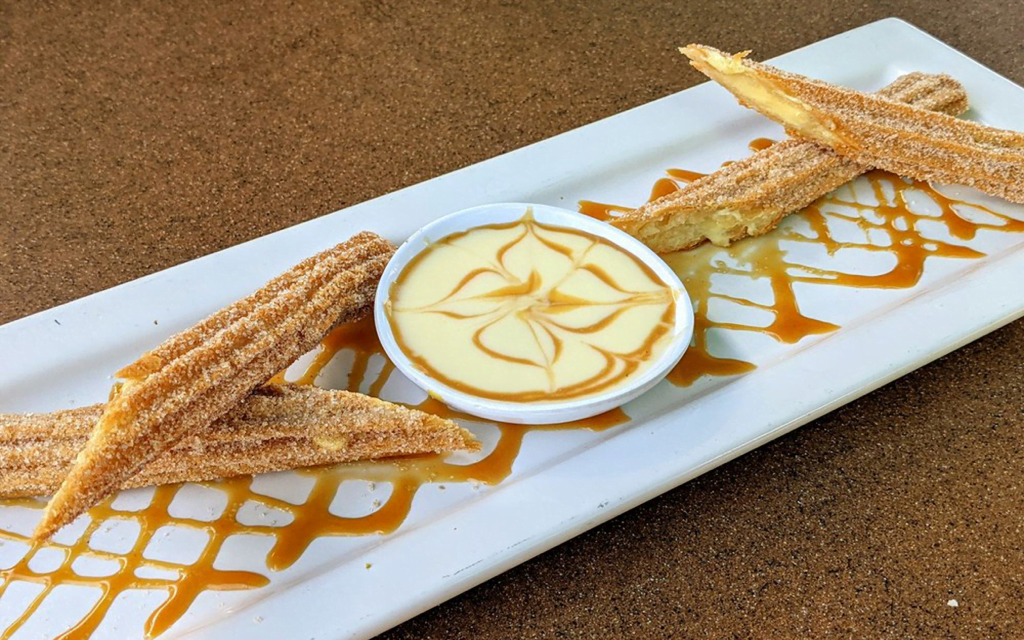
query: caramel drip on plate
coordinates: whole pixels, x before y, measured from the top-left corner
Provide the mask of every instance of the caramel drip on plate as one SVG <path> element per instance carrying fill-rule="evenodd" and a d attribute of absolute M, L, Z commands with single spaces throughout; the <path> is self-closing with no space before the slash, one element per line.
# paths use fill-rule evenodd
<path fill-rule="evenodd" d="M 648 201 L 652 201 L 679 190 L 680 183 L 689 183 L 707 174 L 680 169 L 667 169 L 668 176 L 657 180 L 652 187 Z M 578 203 L 578 212 L 602 221 L 607 221 L 613 218 L 618 214 L 633 211 L 632 207 L 605 203 L 581 199 Z"/>
<path fill-rule="evenodd" d="M 955 199 L 922 182 L 907 180 L 877 169 L 857 180 L 867 185 L 870 197 L 858 199 L 851 182 L 789 217 L 803 222 L 809 230 L 802 231 L 789 224 L 763 237 L 745 239 L 727 248 L 708 245 L 663 256 L 684 282 L 696 311 L 693 343 L 667 378 L 676 385 L 687 386 L 704 376 L 727 376 L 746 373 L 757 367 L 751 362 L 714 354 L 712 332 L 729 330 L 762 333 L 782 343 L 795 343 L 808 336 L 826 334 L 840 327 L 802 314 L 793 284 L 807 284 L 862 288 L 905 289 L 918 284 L 928 258 L 977 259 L 986 255 L 966 245 L 938 240 L 921 232 L 928 223 L 943 227 L 957 241 L 971 241 L 979 230 L 1017 233 L 1024 232 L 1024 222 L 977 204 Z M 860 274 L 809 266 L 791 255 L 799 245 L 816 245 L 834 257 L 844 249 L 889 254 L 895 261 L 890 270 L 879 274 Z M 715 288 L 715 276 L 733 276 L 770 282 L 772 301 L 759 302 L 730 295 Z M 773 319 L 767 324 L 748 324 L 709 317 L 709 305 L 715 300 L 770 313 Z M 580 212 L 595 212 L 604 220 L 630 207 L 585 201 L 580 203 Z M 704 174 L 678 169 L 669 169 L 659 183 L 672 178 L 678 188 Z M 834 229 L 835 224 L 844 222 L 859 228 L 864 237 L 859 240 L 839 240 Z M 912 198 L 928 199 L 937 213 L 926 215 L 910 207 Z M 772 144 L 767 138 L 752 141 L 750 149 L 756 151 Z M 957 210 L 981 212 L 989 222 L 982 222 Z M 881 244 L 870 242 L 873 235 L 885 239 Z"/>
<path fill-rule="evenodd" d="M 470 461 L 431 456 L 342 465 L 298 471 L 313 480 L 313 488 L 300 506 L 256 492 L 249 477 L 206 484 L 226 494 L 228 506 L 210 522 L 170 515 L 167 509 L 182 486 L 157 487 L 148 506 L 137 511 L 114 510 L 109 500 L 92 509 L 84 533 L 71 543 L 52 542 L 31 546 L 27 531 L 0 530 L 0 542 L 30 547 L 10 568 L 0 570 L 0 599 L 15 582 L 28 582 L 41 589 L 0 636 L 8 639 L 26 624 L 59 584 L 92 587 L 100 597 L 63 637 L 84 638 L 95 630 L 118 595 L 132 589 L 164 590 L 168 596 L 149 616 L 144 629 L 149 636 L 160 635 L 183 615 L 203 590 L 251 590 L 269 583 L 264 573 L 213 568 L 224 541 L 234 534 L 255 534 L 273 538 L 273 546 L 265 562 L 268 573 L 291 566 L 315 538 L 326 536 L 387 534 L 398 529 L 410 511 L 417 491 L 426 483 L 497 483 L 509 476 L 527 433 L 562 429 L 608 429 L 629 420 L 620 409 L 579 423 L 541 427 L 495 425 L 499 438 L 491 451 Z M 984 255 L 966 245 L 981 231 L 1024 233 L 1024 222 L 944 195 L 924 183 L 909 182 L 876 170 L 858 181 L 859 199 L 848 185 L 821 199 L 769 235 L 740 242 L 726 249 L 710 246 L 666 257 L 685 282 L 696 310 L 694 343 L 669 378 L 678 385 L 688 385 L 704 376 L 727 376 L 751 371 L 756 364 L 716 351 L 715 332 L 754 332 L 785 344 L 836 330 L 837 326 L 803 314 L 793 285 L 902 289 L 916 285 L 930 257 L 973 259 Z M 337 354 L 345 352 L 353 358 L 346 388 L 379 395 L 392 375 L 394 367 L 386 360 L 370 320 L 340 326 L 324 340 L 305 371 L 291 382 L 314 384 Z M 203 532 L 210 538 L 196 561 L 188 566 L 143 556 L 161 527 L 169 525 Z M 888 253 L 894 266 L 876 275 L 854 274 L 802 265 L 798 253 L 802 247 L 839 257 L 847 249 Z M 390 485 L 390 494 L 368 514 L 348 518 L 329 511 L 340 484 L 352 480 Z M 133 521 L 141 531 L 127 552 L 104 551 L 90 546 L 92 535 L 118 520 Z M 756 279 L 769 283 L 770 296 L 758 301 L 728 295 L 715 280 L 725 277 Z M 291 521 L 280 526 L 241 524 L 236 515 L 248 502 L 283 512 Z M 725 303 L 760 312 L 768 318 L 759 324 L 719 318 L 708 310 L 711 303 Z M 701 175 L 673 168 L 652 187 L 652 195 L 660 196 Z M 114 568 L 107 576 L 80 575 L 71 565 L 84 556 L 110 561 Z M 465 420 L 471 428 L 486 424 L 458 414 L 430 397 L 416 406 L 423 411 Z M 63 554 L 56 568 L 36 571 L 29 564 L 44 546 Z M 629 207 L 581 201 L 580 210 L 600 218 L 613 215 Z M 955 241 L 938 241 L 921 232 L 926 223 L 943 227 Z M 932 216 L 911 212 L 908 199 L 931 198 Z M 865 238 L 859 241 L 844 239 L 834 230 L 839 222 L 859 230 Z M 43 509 L 43 501 L 24 499 L 3 501 L 7 508 Z M 163 577 L 139 577 L 137 569 L 163 570 Z M 882 242 L 868 243 L 869 236 L 882 236 Z M 969 209 L 985 214 L 980 217 L 964 213 Z M 754 141 L 754 149 L 768 142 Z"/>
<path fill-rule="evenodd" d="M 312 541 L 323 536 L 377 535 L 395 532 L 408 515 L 417 492 L 423 484 L 472 482 L 487 485 L 498 484 L 510 474 L 527 432 L 572 429 L 604 430 L 625 423 L 630 418 L 620 408 L 583 421 L 561 425 L 531 426 L 496 424 L 500 435 L 493 449 L 478 460 L 467 463 L 448 462 L 443 456 L 422 456 L 346 464 L 297 471 L 315 481 L 304 503 L 298 505 L 253 491 L 249 476 L 204 484 L 227 494 L 227 507 L 212 523 L 169 515 L 168 508 L 182 484 L 157 487 L 150 505 L 136 512 L 113 509 L 111 498 L 89 511 L 91 522 L 72 544 L 52 542 L 34 544 L 16 564 L 0 572 L 0 599 L 10 585 L 21 580 L 44 587 L 0 636 L 4 640 L 21 628 L 59 584 L 97 587 L 101 595 L 90 611 L 60 637 L 67 638 L 87 637 L 98 628 L 115 598 L 124 591 L 135 589 L 167 590 L 168 598 L 151 613 L 144 628 L 148 638 L 161 634 L 179 619 L 203 590 L 245 590 L 267 585 L 269 578 L 257 572 L 214 569 L 214 562 L 224 542 L 233 534 L 267 535 L 275 540 L 265 562 L 269 571 L 281 571 L 297 561 Z M 348 351 L 354 357 L 348 376 L 347 389 L 379 395 L 395 369 L 385 356 L 371 318 L 337 327 L 321 344 L 307 368 L 295 380 L 287 380 L 282 372 L 276 380 L 312 385 L 339 352 Z M 186 566 L 145 557 L 145 550 L 161 527 L 170 525 L 206 532 L 210 538 L 196 562 Z M 353 517 L 338 516 L 329 510 L 341 483 L 352 480 L 391 485 L 391 493 L 369 514 Z M 91 548 L 90 538 L 100 528 L 118 520 L 134 521 L 141 529 L 131 549 L 123 554 Z M 291 522 L 282 526 L 243 524 L 237 520 L 238 510 L 249 501 L 291 516 Z M 110 576 L 80 576 L 71 565 L 80 556 L 112 561 L 118 566 Z M 28 567 L 37 551 L 46 547 L 62 549 L 65 561 L 53 571 L 37 572 Z M 459 413 L 430 397 L 412 407 L 440 416 L 480 423 L 479 419 Z M 175 572 L 176 578 L 139 578 L 134 572 L 141 567 Z M 26 534 L 0 529 L 0 542 L 32 544 Z M 42 510 L 46 503 L 32 499 L 6 500 L 2 504 Z M 373 358 L 383 359 L 382 367 L 373 375 L 368 375 Z"/>

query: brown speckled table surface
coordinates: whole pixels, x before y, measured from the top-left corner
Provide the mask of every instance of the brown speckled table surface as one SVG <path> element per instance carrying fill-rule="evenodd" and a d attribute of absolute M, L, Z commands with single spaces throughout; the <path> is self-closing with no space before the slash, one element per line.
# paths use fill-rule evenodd
<path fill-rule="evenodd" d="M 906 18 L 1018 83 L 1024 83 L 1024 12 L 1010 2 L 945 0 L 789 2 L 496 2 L 459 4 L 378 0 L 343 2 L 11 2 L 0 2 L 0 323 L 13 319 L 505 152 L 701 82 L 682 64 L 673 47 L 695 40 L 769 57 L 891 14 Z M 387 638 L 708 637 L 1019 637 L 1024 627 L 1024 323 L 1016 322 L 803 428 L 573 540 L 395 629 Z"/>

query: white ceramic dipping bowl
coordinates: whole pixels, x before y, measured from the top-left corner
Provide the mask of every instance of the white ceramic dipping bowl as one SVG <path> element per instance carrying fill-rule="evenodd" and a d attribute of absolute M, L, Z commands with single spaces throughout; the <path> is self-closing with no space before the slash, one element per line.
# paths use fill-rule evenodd
<path fill-rule="evenodd" d="M 398 369 L 420 387 L 452 408 L 485 419 L 518 424 L 549 424 L 576 421 L 614 409 L 646 392 L 660 381 L 679 361 L 690 343 L 694 320 L 691 302 L 680 280 L 664 261 L 639 241 L 611 225 L 578 213 L 550 206 L 524 203 L 499 203 L 470 208 L 447 215 L 420 229 L 400 247 L 384 271 L 376 293 L 374 316 L 377 331 L 384 350 Z M 398 345 L 385 309 L 392 285 L 413 258 L 430 244 L 449 235 L 481 226 L 512 222 L 522 218 L 530 207 L 539 223 L 579 230 L 600 237 L 638 258 L 657 274 L 660 279 L 677 292 L 676 315 L 670 343 L 657 359 L 638 376 L 624 384 L 599 393 L 577 399 L 529 402 L 501 401 L 468 394 L 450 387 L 435 379 L 415 365 Z"/>

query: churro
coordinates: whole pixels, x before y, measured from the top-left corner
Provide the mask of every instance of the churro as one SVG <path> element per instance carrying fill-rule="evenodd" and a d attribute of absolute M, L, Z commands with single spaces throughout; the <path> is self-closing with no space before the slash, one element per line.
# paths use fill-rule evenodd
<path fill-rule="evenodd" d="M 691 59 L 691 64 L 734 94 L 740 102 L 785 126 L 790 134 L 830 147 L 841 155 L 856 162 L 919 180 L 968 185 L 989 194 L 1024 204 L 1024 133 L 998 129 L 897 102 L 878 95 L 867 94 L 786 72 L 745 58 L 746 54 L 730 55 L 703 45 L 690 45 L 680 50 Z"/>
<path fill-rule="evenodd" d="M 203 481 L 327 464 L 388 457 L 479 449 L 479 443 L 455 422 L 358 393 L 324 390 L 309 386 L 269 385 L 262 387 L 198 435 L 186 437 L 122 482 L 120 488 Z M 93 406 L 44 414 L 16 415 L 0 414 L 0 498 L 49 495 L 58 488 L 103 410 L 102 403 Z"/>
<path fill-rule="evenodd" d="M 167 341 L 118 373 L 125 381 L 103 410 L 83 450 L 51 501 L 34 535 L 38 538 L 47 537 L 124 484 L 126 480 L 186 436 L 199 433 L 238 404 L 256 388 L 314 346 L 335 326 L 365 313 L 371 304 L 379 278 L 394 249 L 388 241 L 365 231 L 347 241 L 306 260 L 246 298 L 222 310 Z"/>
<path fill-rule="evenodd" d="M 772 230 L 782 218 L 809 205 L 817 199 L 871 168 L 841 156 L 832 150 L 802 139 L 788 139 L 696 180 L 677 191 L 652 201 L 611 221 L 616 226 L 635 236 L 656 251 L 663 253 L 691 248 L 708 241 L 720 246 L 726 246 L 744 237 L 761 235 Z M 917 73 L 902 76 L 879 91 L 878 95 L 926 109 L 957 116 L 967 109 L 967 96 L 961 84 L 949 76 Z"/>

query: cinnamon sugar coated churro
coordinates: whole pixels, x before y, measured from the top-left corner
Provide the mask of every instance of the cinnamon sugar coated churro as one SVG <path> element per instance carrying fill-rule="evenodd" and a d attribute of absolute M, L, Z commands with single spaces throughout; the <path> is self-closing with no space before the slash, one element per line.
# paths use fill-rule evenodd
<path fill-rule="evenodd" d="M 317 344 L 333 326 L 363 314 L 372 303 L 377 282 L 394 249 L 388 241 L 364 231 L 349 240 L 300 263 L 259 290 L 170 339 L 118 373 L 125 382 L 103 410 L 86 445 L 47 508 L 33 536 L 44 539 L 125 483 L 132 475 L 184 437 L 199 433 L 242 401 L 252 391 Z"/>
<path fill-rule="evenodd" d="M 479 443 L 455 422 L 358 393 L 324 390 L 308 386 L 268 385 L 257 390 L 200 435 L 186 437 L 123 482 L 120 489 L 191 481 L 195 482 L 334 463 L 385 457 L 479 449 Z M 104 409 L 99 405 L 45 414 L 16 415 L 0 414 L 0 498 L 48 495 L 57 489 Z"/>
<path fill-rule="evenodd" d="M 741 103 L 780 123 L 793 135 L 825 145 L 851 160 L 919 180 L 969 185 L 986 193 L 1024 204 L 1024 133 L 998 129 L 900 103 L 880 96 L 867 94 L 786 72 L 745 58 L 746 54 L 730 55 L 703 45 L 690 45 L 680 50 L 691 59 L 691 64 L 734 94 Z"/>
<path fill-rule="evenodd" d="M 799 139 L 790 139 L 774 145 L 698 179 L 675 192 L 652 201 L 611 221 L 616 226 L 635 236 L 656 251 L 663 253 L 691 248 L 707 241 L 723 247 L 744 237 L 761 235 L 773 229 L 785 215 L 800 209 L 871 168 L 840 156 L 830 149 Z M 923 108 L 957 116 L 967 109 L 967 96 L 960 83 L 946 75 L 911 73 L 901 77 L 878 92 L 881 96 Z"/>

